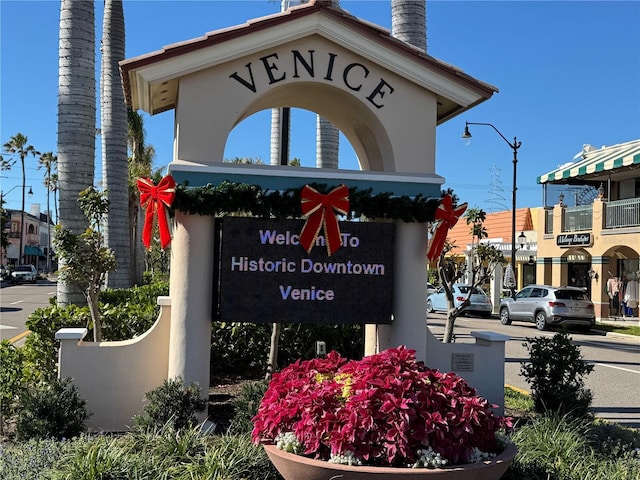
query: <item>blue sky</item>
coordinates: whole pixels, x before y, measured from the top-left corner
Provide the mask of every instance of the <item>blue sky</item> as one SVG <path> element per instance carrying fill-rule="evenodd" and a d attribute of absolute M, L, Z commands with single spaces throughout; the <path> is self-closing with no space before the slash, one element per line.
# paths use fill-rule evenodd
<path fill-rule="evenodd" d="M 472 126 L 473 141 L 467 147 L 460 137 L 466 121 L 494 124 L 511 142 L 514 136 L 523 143 L 518 155 L 518 208 L 543 205 L 542 190 L 535 178 L 573 159 L 585 143 L 599 147 L 640 139 L 640 1 L 535 2 L 517 1 L 428 1 L 427 6 L 427 31 L 428 53 L 501 90 L 492 99 L 437 128 L 436 171 L 459 196 L 471 206 L 497 211 L 510 208 L 513 169 L 511 148 L 490 127 Z M 0 1 L 0 139 L 4 145 L 13 134 L 23 133 L 39 151 L 56 151 L 58 35 L 59 1 Z M 193 38 L 208 32 L 279 11 L 278 1 L 162 1 L 124 0 L 128 58 L 155 51 L 165 45 Z M 231 133 L 224 157 L 258 157 L 269 163 L 269 112 L 264 112 L 248 119 Z M 298 110 L 293 113 L 291 156 L 300 158 L 304 166 L 315 166 L 315 114 Z M 172 111 L 151 117 L 145 114 L 146 140 L 156 148 L 156 168 L 171 162 L 173 125 Z M 389 29 L 391 25 L 390 0 L 341 0 L 341 7 L 355 15 Z M 27 211 L 31 202 L 46 206 L 46 192 L 35 160 L 28 160 L 26 185 L 31 185 L 35 195 L 27 201 Z M 5 193 L 20 183 L 20 168 L 2 172 L 1 187 Z M 353 152 L 342 138 L 340 167 L 358 168 Z M 7 208 L 20 208 L 20 187 L 6 194 Z M 97 46 L 101 35 L 102 1 L 96 2 Z M 101 177 L 99 157 L 95 176 Z M 97 138 L 97 155 L 101 148 Z"/>

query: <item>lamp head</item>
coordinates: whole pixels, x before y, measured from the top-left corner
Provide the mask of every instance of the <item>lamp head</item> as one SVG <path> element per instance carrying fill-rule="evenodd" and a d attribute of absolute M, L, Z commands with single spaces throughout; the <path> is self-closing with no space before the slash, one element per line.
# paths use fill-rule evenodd
<path fill-rule="evenodd" d="M 32 187 L 30 185 L 29 190 L 27 193 L 30 197 L 31 196 L 33 195 Z"/>
<path fill-rule="evenodd" d="M 472 136 L 468 128 L 468 122 L 467 124 L 466 122 L 464 131 L 461 137 L 465 142 L 465 145 L 469 145 L 471 140 Z"/>
<path fill-rule="evenodd" d="M 527 241 L 526 235 L 523 233 L 522 231 L 518 237 L 518 242 L 520 246 L 521 249 L 523 249 Z"/>

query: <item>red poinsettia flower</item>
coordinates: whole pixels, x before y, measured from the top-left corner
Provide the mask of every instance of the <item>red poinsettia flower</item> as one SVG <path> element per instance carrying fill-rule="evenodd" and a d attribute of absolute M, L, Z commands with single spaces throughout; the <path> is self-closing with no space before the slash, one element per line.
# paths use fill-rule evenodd
<path fill-rule="evenodd" d="M 335 352 L 329 353 L 326 358 L 295 362 L 273 376 L 255 417 L 252 435 L 254 442 L 273 441 L 281 434 L 292 431 L 304 449 L 304 454 L 327 461 L 331 455 L 343 455 L 347 452 L 371 465 L 407 466 L 416 462 L 420 450 L 430 448 L 451 464 L 467 463 L 476 448 L 484 452 L 494 452 L 498 449 L 495 433 L 511 426 L 510 420 L 494 415 L 493 407 L 459 376 L 430 369 L 415 359 L 415 350 L 399 347 L 355 361 L 348 361 Z"/>

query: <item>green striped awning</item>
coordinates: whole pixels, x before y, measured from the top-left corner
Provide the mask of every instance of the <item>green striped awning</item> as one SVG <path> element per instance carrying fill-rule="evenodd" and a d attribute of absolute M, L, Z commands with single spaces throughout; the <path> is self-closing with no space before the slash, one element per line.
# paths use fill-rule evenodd
<path fill-rule="evenodd" d="M 636 140 L 630 142 L 602 148 L 596 149 L 585 147 L 582 153 L 577 160 L 563 165 L 552 171 L 537 178 L 537 183 L 541 184 L 545 183 L 558 182 L 563 180 L 616 169 L 625 166 L 640 164 L 640 140 Z"/>

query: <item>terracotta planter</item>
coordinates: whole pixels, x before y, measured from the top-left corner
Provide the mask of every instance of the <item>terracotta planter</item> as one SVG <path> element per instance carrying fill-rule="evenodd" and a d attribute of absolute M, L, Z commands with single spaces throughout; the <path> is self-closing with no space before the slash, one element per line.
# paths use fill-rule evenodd
<path fill-rule="evenodd" d="M 502 477 L 512 462 L 517 452 L 515 444 L 509 444 L 501 454 L 491 460 L 480 463 L 447 467 L 439 469 L 421 469 L 382 467 L 338 465 L 280 451 L 275 445 L 264 444 L 264 448 L 271 461 L 285 480 L 368 480 L 372 478 L 379 478 L 411 480 L 497 480 Z"/>

